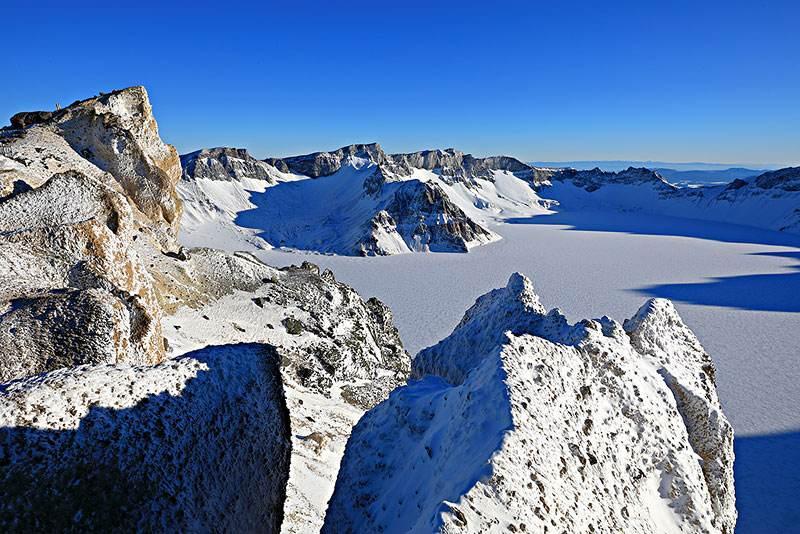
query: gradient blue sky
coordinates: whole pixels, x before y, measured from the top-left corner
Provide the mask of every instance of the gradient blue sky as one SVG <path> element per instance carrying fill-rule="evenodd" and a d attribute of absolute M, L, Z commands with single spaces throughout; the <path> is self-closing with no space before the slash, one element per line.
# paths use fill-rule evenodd
<path fill-rule="evenodd" d="M 453 146 L 478 155 L 505 153 L 527 160 L 618 159 L 800 164 L 800 2 L 424 2 L 219 2 L 62 2 L 3 0 L 3 48 L 0 57 L 0 118 L 22 110 L 47 109 L 114 88 L 142 84 L 149 90 L 163 137 L 184 152 L 207 146 L 243 146 L 261 158 L 328 149 L 355 142 L 379 141 L 390 152 Z"/>

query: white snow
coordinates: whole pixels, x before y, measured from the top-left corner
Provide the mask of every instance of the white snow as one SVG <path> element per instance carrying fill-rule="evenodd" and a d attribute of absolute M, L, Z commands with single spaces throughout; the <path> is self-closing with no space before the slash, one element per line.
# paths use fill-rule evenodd
<path fill-rule="evenodd" d="M 778 304 L 796 298 L 791 292 L 782 300 L 780 291 L 800 289 L 796 260 L 773 254 L 800 254 L 800 237 L 722 224 L 648 215 L 586 212 L 537 217 L 538 224 L 498 224 L 491 227 L 504 239 L 464 254 L 414 254 L 389 257 L 359 258 L 274 250 L 255 253 L 268 264 L 280 266 L 310 261 L 332 270 L 340 280 L 354 287 L 364 296 L 377 296 L 391 308 L 407 350 L 412 354 L 444 338 L 478 296 L 504 284 L 509 273 L 516 270 L 532 278 L 545 306 L 559 305 L 571 321 L 607 314 L 620 320 L 630 315 L 649 296 L 666 296 L 646 288 L 668 284 L 706 284 L 728 277 L 743 277 L 738 307 L 713 303 L 714 293 L 708 296 L 709 303 L 694 303 L 672 298 L 682 317 L 698 337 L 718 367 L 717 380 L 723 406 L 739 436 L 791 430 L 800 426 L 800 400 L 797 334 L 800 324 L 798 312 L 747 308 L 749 302 L 763 296 L 765 309 L 772 298 Z M 774 282 L 761 289 L 771 295 L 747 294 L 747 276 L 774 277 Z M 698 236 L 651 235 L 657 231 L 681 233 Z M 550 216 L 561 224 L 545 224 Z M 587 224 L 592 230 L 572 229 Z"/>

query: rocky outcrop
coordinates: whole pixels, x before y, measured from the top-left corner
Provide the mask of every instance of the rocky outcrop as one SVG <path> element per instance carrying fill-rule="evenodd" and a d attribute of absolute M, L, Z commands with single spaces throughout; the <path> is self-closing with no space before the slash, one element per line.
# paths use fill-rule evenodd
<path fill-rule="evenodd" d="M 754 185 L 762 189 L 775 189 L 790 192 L 800 192 L 800 167 L 789 167 L 772 171 L 766 172 L 756 177 L 753 181 Z"/>
<path fill-rule="evenodd" d="M 181 171 L 180 163 L 175 147 L 162 143 L 146 90 L 142 87 L 132 87 L 75 103 L 57 112 L 49 122 L 74 150 L 96 166 L 114 176 L 137 208 L 155 222 L 165 224 L 175 233 L 180 223 L 181 204 L 175 190 Z"/>
<path fill-rule="evenodd" d="M 444 150 L 428 150 L 403 154 L 395 154 L 390 156 L 390 169 L 401 174 L 409 174 L 416 168 L 434 171 L 448 183 L 463 182 L 475 185 L 477 179 L 492 181 L 494 177 L 492 171 L 506 171 L 517 174 L 521 177 L 528 178 L 533 177 L 533 168 L 517 159 L 507 156 L 496 156 L 484 158 L 477 158 L 471 155 L 452 148 Z"/>
<path fill-rule="evenodd" d="M 68 366 L 90 363 L 156 363 L 164 358 L 161 328 L 161 312 L 151 278 L 131 246 L 135 228 L 129 205 L 122 195 L 76 171 L 54 175 L 40 187 L 22 192 L 0 202 L 0 268 L 6 275 L 0 283 L 0 355 L 0 382 Z"/>
<path fill-rule="evenodd" d="M 409 181 L 398 185 L 390 199 L 369 223 L 367 237 L 356 245 L 358 254 L 363 255 L 383 255 L 393 250 L 385 242 L 399 236 L 401 243 L 411 251 L 450 252 L 468 252 L 470 247 L 495 240 L 495 235 L 468 217 L 459 207 L 455 205 L 438 185 L 416 181 Z"/>
<path fill-rule="evenodd" d="M 452 148 L 441 150 L 426 150 L 410 153 L 386 154 L 378 143 L 350 145 L 331 152 L 318 152 L 310 154 L 279 159 L 273 158 L 266 161 L 274 165 L 282 165 L 294 173 L 315 178 L 335 174 L 348 160 L 357 159 L 366 160 L 375 164 L 387 175 L 410 176 L 416 168 L 434 171 L 449 183 L 460 182 L 474 183 L 477 179 L 493 180 L 492 170 L 507 171 L 527 177 L 533 177 L 534 168 L 514 158 L 507 156 L 498 156 L 479 158 Z"/>
<path fill-rule="evenodd" d="M 353 290 L 311 265 L 279 270 L 265 265 L 249 254 L 182 248 L 174 239 L 178 210 L 170 210 L 173 193 L 172 149 L 159 140 L 143 89 L 134 88 L 79 102 L 63 110 L 19 116 L 0 135 L 0 269 L 11 275 L 0 279 L 0 383 L 0 415 L 8 431 L 0 436 L 0 480 L 6 480 L 0 512 L 8 528 L 103 530 L 277 530 L 303 532 L 320 527 L 348 435 L 360 416 L 406 379 L 411 367 L 387 308 L 376 300 L 365 301 Z M 192 180 L 202 183 L 224 171 L 232 183 L 262 169 L 279 172 L 236 151 L 223 150 L 194 159 Z M 122 480 L 129 481 L 130 496 L 121 500 Z M 240 345 L 255 341 L 268 349 Z M 204 349 L 224 343 L 230 348 Z"/>
<path fill-rule="evenodd" d="M 0 523 L 4 531 L 280 531 L 290 460 L 290 428 L 279 368 L 279 359 L 272 348 L 260 344 L 205 348 L 155 366 L 85 366 L 61 370 L 7 384 L 0 392 Z"/>
<path fill-rule="evenodd" d="M 370 161 L 380 165 L 386 162 L 386 156 L 382 148 L 376 143 L 370 144 L 357 144 L 344 147 L 331 152 L 320 152 L 304 155 L 282 158 L 282 163 L 293 173 L 315 178 L 331 175 L 340 170 L 344 163 L 355 158 Z"/>
<path fill-rule="evenodd" d="M 251 156 L 246 149 L 219 147 L 218 148 L 204 149 L 180 156 L 184 180 L 195 180 L 200 178 L 223 181 L 248 179 L 263 180 L 274 184 L 274 179 L 270 174 L 270 165 Z"/>
<path fill-rule="evenodd" d="M 176 287 L 195 287 L 176 312 L 165 319 L 165 329 L 173 354 L 179 354 L 212 341 L 216 343 L 258 342 L 271 344 L 279 356 L 292 430 L 292 461 L 287 493 L 283 531 L 301 533 L 320 529 L 345 445 L 352 428 L 365 411 L 387 397 L 390 391 L 405 382 L 410 370 L 410 359 L 403 349 L 389 309 L 375 299 L 363 301 L 354 290 L 336 281 L 329 271 L 321 272 L 312 264 L 275 270 L 245 254 L 231 255 L 206 249 L 194 249 L 187 251 L 187 259 L 176 263 L 182 270 L 168 274 Z"/>
<path fill-rule="evenodd" d="M 470 532 L 502 531 L 637 532 L 715 532 L 732 534 L 736 518 L 732 473 L 732 430 L 721 411 L 714 386 L 712 363 L 668 301 L 651 300 L 624 326 L 606 317 L 570 325 L 558 310 L 545 312 L 527 279 L 514 274 L 506 287 L 481 297 L 447 339 L 420 353 L 414 361 L 415 380 L 363 416 L 350 438 L 325 522 L 324 532 L 405 531 Z"/>

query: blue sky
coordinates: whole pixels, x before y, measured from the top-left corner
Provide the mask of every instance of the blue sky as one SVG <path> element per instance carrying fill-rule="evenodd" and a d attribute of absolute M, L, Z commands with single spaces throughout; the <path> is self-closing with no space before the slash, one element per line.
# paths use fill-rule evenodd
<path fill-rule="evenodd" d="M 334 148 L 348 143 L 378 141 L 390 152 L 452 146 L 480 155 L 507 153 L 528 160 L 620 159 L 800 164 L 800 2 L 377 2 L 174 2 L 38 2 L 9 0 L 3 1 L 3 52 L 0 56 L 0 118 L 22 110 L 47 109 L 114 88 L 140 84 L 148 87 L 163 137 L 183 153 L 200 147 L 225 145 L 247 147 L 260 158 Z"/>

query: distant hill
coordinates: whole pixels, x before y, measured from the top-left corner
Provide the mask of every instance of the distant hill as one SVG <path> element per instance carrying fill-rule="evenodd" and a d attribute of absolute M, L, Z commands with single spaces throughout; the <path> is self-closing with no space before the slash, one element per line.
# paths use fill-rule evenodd
<path fill-rule="evenodd" d="M 617 172 L 632 167 L 638 168 L 643 167 L 651 169 L 668 169 L 674 171 L 726 171 L 730 169 L 743 169 L 756 170 L 756 174 L 765 170 L 773 170 L 781 166 L 770 164 L 742 163 L 735 164 L 698 162 L 679 162 L 623 160 L 582 160 L 580 161 L 563 161 L 559 162 L 547 161 L 540 161 L 530 162 L 533 166 L 556 167 L 569 167 L 581 170 L 588 170 L 596 168 L 609 172 Z"/>

